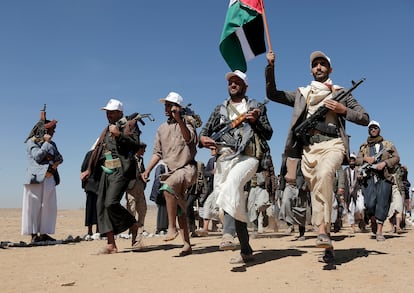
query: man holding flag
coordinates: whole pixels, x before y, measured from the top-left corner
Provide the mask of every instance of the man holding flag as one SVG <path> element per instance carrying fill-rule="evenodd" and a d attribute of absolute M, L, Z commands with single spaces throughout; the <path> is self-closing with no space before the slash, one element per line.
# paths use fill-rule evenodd
<path fill-rule="evenodd" d="M 341 101 L 331 99 L 344 89 L 334 84 L 330 77 L 332 70 L 332 63 L 330 58 L 324 53 L 320 51 L 313 52 L 310 56 L 310 69 L 314 79 L 308 86 L 299 88 L 294 92 L 278 90 L 276 86 L 274 70 L 275 55 L 271 50 L 267 55 L 268 64 L 265 70 L 267 97 L 271 100 L 294 108 L 284 154 L 288 157 L 302 159 L 301 168 L 307 182 L 310 187 L 312 207 L 312 223 L 318 227 L 316 246 L 325 249 L 324 255 L 320 260 L 327 263 L 332 263 L 334 259 L 333 246 L 330 235 L 333 189 L 336 171 L 349 156 L 349 141 L 345 129 L 345 120 L 361 125 L 369 125 L 369 115 L 351 94 L 346 95 Z M 329 110 L 316 125 L 306 131 L 310 138 L 306 144 L 294 135 L 293 129 L 321 107 L 325 107 Z"/>

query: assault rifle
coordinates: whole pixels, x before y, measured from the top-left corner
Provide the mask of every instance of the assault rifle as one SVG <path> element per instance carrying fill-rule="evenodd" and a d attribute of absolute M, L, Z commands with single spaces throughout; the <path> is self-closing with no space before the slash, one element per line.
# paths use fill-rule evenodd
<path fill-rule="evenodd" d="M 309 145 L 310 135 L 308 132 L 309 129 L 315 128 L 318 122 L 322 120 L 325 116 L 329 109 L 324 105 L 320 106 L 310 117 L 306 119 L 294 128 L 294 135 L 304 146 Z M 339 102 L 345 98 L 355 89 L 363 82 L 365 81 L 365 77 L 356 82 L 352 81 L 352 87 L 346 91 L 342 91 L 337 95 L 331 99 Z"/>
<path fill-rule="evenodd" d="M 211 138 L 212 139 L 216 141 L 217 140 L 232 129 L 236 128 L 237 127 L 246 120 L 246 116 L 249 111 L 246 112 L 241 114 L 234 119 L 234 120 L 227 122 L 225 126 L 217 132 L 212 135 Z M 266 97 L 262 105 L 264 105 L 268 103 L 269 101 Z"/>
<path fill-rule="evenodd" d="M 367 171 L 370 169 L 376 169 L 376 164 L 370 164 L 367 162 L 365 162 L 358 170 L 359 175 L 365 178 L 366 176 L 367 178 Z M 376 163 L 378 159 L 379 159 L 386 149 L 384 148 L 382 148 L 378 153 L 374 155 L 374 163 Z"/>
<path fill-rule="evenodd" d="M 143 120 L 143 118 L 147 118 L 151 121 L 155 121 L 155 120 L 152 116 L 152 114 L 144 114 L 134 113 L 132 114 L 122 118 L 116 122 L 116 126 L 120 129 L 124 127 L 127 123 L 128 122 L 135 122 L 139 121 L 142 125 L 145 125 L 145 123 Z"/>
<path fill-rule="evenodd" d="M 143 119 L 146 118 L 150 120 L 151 121 L 155 121 L 151 113 L 147 114 L 133 113 L 133 114 L 126 116 L 125 119 L 129 121 L 130 120 L 134 120 L 139 122 L 143 125 L 145 125 L 145 123 Z"/>
<path fill-rule="evenodd" d="M 40 118 L 38 124 L 37 122 L 38 129 L 36 135 L 35 133 L 36 138 L 43 139 L 43 137 L 46 133 L 46 129 L 44 127 L 46 120 L 46 104 L 44 104 L 43 108 L 40 112 Z"/>
<path fill-rule="evenodd" d="M 191 109 L 192 104 L 190 103 L 180 109 L 180 113 L 181 117 L 185 118 L 187 116 L 193 117 L 195 121 L 195 125 L 197 129 L 198 128 L 202 125 L 202 121 L 200 116 L 198 114 L 197 115 L 193 109 Z M 173 110 L 174 113 L 177 110 Z"/>
<path fill-rule="evenodd" d="M 151 121 L 155 121 L 155 120 L 152 116 L 152 114 L 144 114 L 134 113 L 132 114 L 122 118 L 115 123 L 116 126 L 120 129 L 124 128 L 127 124 L 128 123 L 129 124 L 133 123 L 134 124 L 138 121 L 143 125 L 145 125 L 145 122 L 143 120 L 143 118 L 147 118 Z"/>

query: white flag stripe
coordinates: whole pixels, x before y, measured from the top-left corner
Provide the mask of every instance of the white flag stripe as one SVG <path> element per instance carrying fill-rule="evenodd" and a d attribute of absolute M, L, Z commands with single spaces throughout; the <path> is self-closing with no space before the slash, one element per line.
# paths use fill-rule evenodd
<path fill-rule="evenodd" d="M 236 31 L 236 34 L 238 38 L 243 51 L 244 56 L 246 61 L 252 60 L 255 56 L 247 40 L 246 36 L 242 27 L 238 27 Z"/>

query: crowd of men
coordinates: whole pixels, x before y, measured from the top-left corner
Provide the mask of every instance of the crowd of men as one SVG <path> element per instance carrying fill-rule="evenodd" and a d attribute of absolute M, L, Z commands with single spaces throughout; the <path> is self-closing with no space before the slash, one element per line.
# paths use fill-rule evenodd
<path fill-rule="evenodd" d="M 124 105 L 117 99 L 112 99 L 103 107 L 108 121 L 100 136 L 85 157 L 80 176 L 87 198 L 85 224 L 88 228 L 87 240 L 91 238 L 93 225 L 108 241 L 100 253 L 105 254 L 117 253 L 116 235 L 128 230 L 133 248 L 142 248 L 145 234 L 144 226 L 147 207 L 144 192 L 151 173 L 155 169 L 152 199 L 156 202 L 161 216 L 157 220 L 157 232 L 164 235 L 164 241 L 171 241 L 180 235 L 184 244 L 178 255 L 182 257 L 192 254 L 191 237 L 208 236 L 209 229 L 216 230 L 219 222 L 222 229 L 222 238 L 219 244 L 220 250 L 234 250 L 240 248 L 240 254 L 229 261 L 235 264 L 254 261 L 254 251 L 250 244 L 249 227 L 260 233 L 273 217 L 274 229 L 276 220 L 285 221 L 289 235 L 298 226 L 299 234 L 297 240 L 304 240 L 306 228 L 310 224 L 317 235 L 316 247 L 324 249 L 320 262 L 333 263 L 335 256 L 331 233 L 341 230 L 345 216 L 352 232 L 365 231 L 369 226 L 378 242 L 386 241 L 383 229 L 388 220 L 394 233 L 401 233 L 409 222 L 411 209 L 407 168 L 401 165 L 396 145 L 382 137 L 380 123 L 372 119 L 351 93 L 363 80 L 348 90 L 331 81 L 332 61 L 324 52 L 316 51 L 310 55 L 310 69 L 314 80 L 308 85 L 291 92 L 278 89 L 275 80 L 275 55 L 272 51 L 267 54 L 268 63 L 265 69 L 267 101 L 261 102 L 247 96 L 248 75 L 238 70 L 225 74 L 228 98 L 214 107 L 206 123 L 202 124 L 198 115 L 183 106 L 185 100 L 179 93 L 171 92 L 161 100 L 166 118 L 157 130 L 150 160 L 146 167 L 143 161 L 146 144 L 141 141 L 138 123 L 143 117 L 138 115 L 124 116 Z M 32 176 L 25 185 L 22 233 L 31 235 L 33 242 L 53 239 L 48 234 L 53 234 L 56 220 L 56 196 L 55 187 L 59 182 L 57 167 L 63 160 L 52 140 L 57 121 L 44 121 L 33 129 L 26 141 L 30 166 L 28 174 Z M 293 108 L 291 122 L 282 158 L 280 173 L 276 174 L 269 143 L 274 131 L 268 119 L 266 104 L 269 100 Z M 350 153 L 349 136 L 345 130 L 346 121 L 368 128 L 368 137 L 356 153 Z M 208 148 L 213 156 L 207 163 L 196 161 L 197 148 Z M 46 190 L 51 201 L 49 210 L 43 209 Z M 201 220 L 197 228 L 196 211 Z M 126 198 L 126 207 L 120 202 Z"/>

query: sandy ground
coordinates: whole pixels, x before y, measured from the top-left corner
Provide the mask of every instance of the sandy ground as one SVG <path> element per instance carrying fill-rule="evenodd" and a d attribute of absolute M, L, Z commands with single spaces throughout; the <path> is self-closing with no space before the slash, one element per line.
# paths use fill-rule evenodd
<path fill-rule="evenodd" d="M 76 243 L 37 247 L 11 247 L 0 249 L 0 276 L 1 292 L 178 292 L 397 292 L 403 290 L 411 291 L 414 287 L 414 232 L 411 226 L 401 235 L 386 233 L 386 242 L 378 242 L 371 237 L 371 233 L 357 233 L 350 237 L 350 229 L 346 225 L 341 232 L 333 234 L 336 257 L 335 267 L 328 267 L 316 260 L 323 250 L 314 247 L 316 234 L 307 231 L 305 241 L 294 241 L 297 235 L 287 235 L 282 228 L 278 232 L 266 231 L 250 241 L 255 253 L 255 261 L 246 265 L 229 265 L 229 259 L 237 255 L 239 251 L 219 251 L 218 246 L 221 236 L 219 232 L 211 233 L 208 237 L 192 238 L 193 254 L 185 257 L 177 257 L 181 247 L 181 238 L 167 243 L 160 237 L 145 237 L 146 248 L 136 252 L 130 249 L 130 240 L 121 238 L 117 240 L 120 252 L 112 255 L 96 255 L 97 251 L 106 244 L 106 240 L 83 241 Z M 55 238 L 64 240 L 69 236 L 83 236 L 86 232 L 84 221 L 84 210 L 59 210 Z M 28 241 L 28 236 L 20 236 L 21 214 L 20 209 L 0 209 L 0 240 L 13 242 Z M 155 229 L 156 207 L 150 205 L 146 222 L 146 230 L 153 233 Z M 388 224 L 384 230 L 390 230 Z"/>

